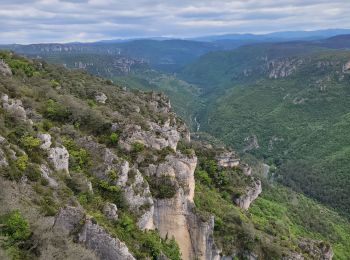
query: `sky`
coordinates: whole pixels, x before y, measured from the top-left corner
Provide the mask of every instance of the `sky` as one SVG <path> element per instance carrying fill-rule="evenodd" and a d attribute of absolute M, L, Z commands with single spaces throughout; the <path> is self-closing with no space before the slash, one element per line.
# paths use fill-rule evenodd
<path fill-rule="evenodd" d="M 55 42 L 94 41 L 106 39 L 117 39 L 164 36 L 180 38 L 232 33 L 253 33 L 260 34 L 278 31 L 301 30 L 314 30 L 332 28 L 350 28 L 350 0 L 221 0 L 83 0 L 0 0 L 0 43 L 25 43 Z"/>

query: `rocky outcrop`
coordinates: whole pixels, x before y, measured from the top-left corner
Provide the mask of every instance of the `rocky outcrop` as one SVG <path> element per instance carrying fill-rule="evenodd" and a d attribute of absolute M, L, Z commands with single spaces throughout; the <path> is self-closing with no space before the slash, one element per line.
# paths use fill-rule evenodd
<path fill-rule="evenodd" d="M 113 203 L 111 203 L 107 202 L 104 206 L 102 212 L 103 210 L 104 215 L 109 219 L 112 220 L 116 220 L 118 219 L 117 206 Z"/>
<path fill-rule="evenodd" d="M 301 239 L 298 244 L 299 248 L 304 252 L 302 253 L 306 253 L 313 259 L 326 260 L 330 260 L 332 259 L 334 254 L 332 249 L 330 245 L 322 241 L 318 241 L 307 239 Z"/>
<path fill-rule="evenodd" d="M 243 152 L 251 151 L 252 150 L 259 149 L 260 147 L 258 141 L 258 139 L 256 135 L 251 135 L 253 136 L 249 136 L 244 139 L 244 141 L 246 144 L 246 145 L 243 150 Z"/>
<path fill-rule="evenodd" d="M 0 134 L 0 167 L 7 167 L 9 165 L 7 160 L 5 152 L 2 148 L 1 146 L 6 142 L 6 139 L 2 136 Z"/>
<path fill-rule="evenodd" d="M 293 74 L 297 69 L 299 67 L 304 63 L 304 60 L 300 59 L 286 58 L 283 59 L 275 60 L 270 61 L 268 65 L 269 74 L 269 78 L 275 78 L 273 79 L 283 78 L 287 77 Z"/>
<path fill-rule="evenodd" d="M 97 224 L 92 221 L 94 220 L 87 218 L 78 236 L 78 241 L 86 246 L 85 247 L 95 252 L 100 258 L 100 259 L 109 260 L 121 259 L 126 260 L 133 260 L 135 259 L 129 251 L 126 245 L 118 239 L 112 237 L 101 227 Z"/>
<path fill-rule="evenodd" d="M 234 198 L 233 199 L 237 206 L 241 207 L 243 209 L 248 209 L 250 205 L 259 195 L 262 191 L 262 187 L 261 182 L 260 180 L 254 180 L 251 185 L 248 186 L 243 194 L 238 197 Z"/>
<path fill-rule="evenodd" d="M 347 63 L 343 65 L 343 71 L 342 69 L 343 73 L 350 73 L 350 61 L 347 62 Z"/>
<path fill-rule="evenodd" d="M 2 94 L 1 100 L 3 109 L 17 119 L 25 121 L 27 119 L 26 112 L 22 104 L 22 101 L 17 99 L 12 99 L 7 96 L 9 95 L 4 94 L 3 96 Z"/>
<path fill-rule="evenodd" d="M 154 176 L 159 178 L 163 176 L 167 176 L 172 178 L 177 182 L 179 189 L 182 189 L 187 199 L 192 202 L 193 201 L 195 184 L 194 176 L 194 172 L 197 164 L 197 156 L 188 157 L 178 152 L 177 153 L 166 156 L 165 160 L 157 165 L 151 163 L 147 168 L 143 170 L 144 174 L 150 176 Z"/>
<path fill-rule="evenodd" d="M 0 59 L 0 74 L 4 76 L 11 76 L 12 74 L 11 68 L 8 65 L 4 60 Z"/>
<path fill-rule="evenodd" d="M 78 143 L 90 151 L 90 153 L 100 157 L 101 162 L 92 169 L 93 175 L 98 179 L 111 181 L 117 186 L 121 188 L 126 201 L 130 209 L 138 217 L 138 227 L 141 229 L 154 229 L 153 220 L 153 202 L 149 186 L 138 169 L 132 168 L 129 166 L 129 162 L 121 159 L 110 149 L 96 142 L 90 137 L 78 139 Z M 109 176 L 111 172 L 115 172 L 119 174 L 116 180 L 110 180 Z"/>
<path fill-rule="evenodd" d="M 194 247 L 193 249 L 195 257 L 198 259 L 209 260 L 220 260 L 220 251 L 216 246 L 214 242 L 214 237 L 213 233 L 214 227 L 214 217 L 212 216 L 208 221 L 204 221 L 200 219 L 197 215 L 192 213 L 187 216 L 187 221 L 190 228 L 189 228 L 191 240 Z"/>
<path fill-rule="evenodd" d="M 59 232 L 66 236 L 70 234 L 76 227 L 80 222 L 83 219 L 84 215 L 83 209 L 80 207 L 74 207 L 68 206 L 64 208 L 61 208 L 56 216 L 53 228 L 54 230 Z"/>
<path fill-rule="evenodd" d="M 237 158 L 236 154 L 232 152 L 224 152 L 216 156 L 217 164 L 221 167 L 234 167 L 238 166 L 240 162 L 239 158 Z"/>
<path fill-rule="evenodd" d="M 251 176 L 252 172 L 252 168 L 247 164 L 240 164 L 240 167 L 244 175 L 249 176 Z"/>
<path fill-rule="evenodd" d="M 100 92 L 102 93 L 97 93 L 95 96 L 96 103 L 97 102 L 102 104 L 106 104 L 105 103 L 107 99 L 107 97 L 104 93 Z"/>
<path fill-rule="evenodd" d="M 0 149 L 0 167 L 7 167 L 9 165 L 4 151 L 1 147 Z"/>
<path fill-rule="evenodd" d="M 153 92 L 152 91 L 151 98 L 151 99 L 149 103 L 152 108 L 153 106 L 153 110 L 159 113 L 169 113 L 171 109 L 171 106 L 170 99 L 161 93 Z"/>
<path fill-rule="evenodd" d="M 124 196 L 131 210 L 138 216 L 138 220 L 137 224 L 140 229 L 154 229 L 153 219 L 153 215 L 154 209 L 153 201 L 148 183 L 145 181 L 140 172 L 136 169 L 131 169 L 128 173 L 128 178 L 126 181 L 125 185 L 121 185 L 123 188 Z M 120 177 L 124 179 L 123 182 L 125 181 L 125 176 Z M 120 184 L 123 181 L 119 181 Z M 130 184 L 127 184 L 129 180 Z"/>
<path fill-rule="evenodd" d="M 66 172 L 69 173 L 69 154 L 67 150 L 63 145 L 62 147 L 60 147 L 50 148 L 48 152 L 49 155 L 48 158 L 52 163 L 55 169 L 55 170 L 60 171 L 62 171 L 61 170 Z"/>
<path fill-rule="evenodd" d="M 42 164 L 40 167 L 41 175 L 48 183 L 50 187 L 55 188 L 59 187 L 58 186 L 58 184 L 56 180 L 51 177 L 50 178 L 51 170 L 46 166 L 48 165 Z"/>
<path fill-rule="evenodd" d="M 129 151 L 131 150 L 134 143 L 140 143 L 147 147 L 155 149 L 160 150 L 166 147 L 169 147 L 176 151 L 177 144 L 180 139 L 180 134 L 175 127 L 171 127 L 169 123 L 167 123 L 161 126 L 157 124 L 150 122 L 149 125 L 149 130 L 143 130 L 140 126 L 136 125 L 127 125 L 123 130 L 119 143 L 123 148 Z"/>
<path fill-rule="evenodd" d="M 194 177 L 194 172 L 197 162 L 196 156 L 188 157 L 180 153 L 176 153 L 166 156 L 165 161 L 155 165 L 151 165 L 146 169 L 144 169 L 144 173 L 149 176 L 153 176 L 159 178 L 163 176 L 167 176 L 173 180 L 177 189 L 176 193 L 172 198 L 162 199 L 154 199 L 154 213 L 153 220 L 156 228 L 160 233 L 162 237 L 173 237 L 179 245 L 183 259 L 202 259 L 204 260 L 219 259 L 219 250 L 216 249 L 213 238 L 213 229 L 214 223 L 212 218 L 207 222 L 200 219 L 193 211 L 194 207 L 193 201 L 195 184 Z"/>
<path fill-rule="evenodd" d="M 167 237 L 172 238 L 173 237 L 177 242 L 179 246 L 183 259 L 186 260 L 195 259 L 195 253 L 193 250 L 192 242 L 190 234 L 189 227 L 187 220 L 187 216 L 189 213 L 189 202 L 186 197 L 182 189 L 180 189 L 173 198 L 169 199 L 156 199 L 154 202 L 154 223 L 156 228 L 159 232 L 162 237 L 165 238 Z"/>
<path fill-rule="evenodd" d="M 64 236 L 73 236 L 77 235 L 77 242 L 81 243 L 88 249 L 94 252 L 100 259 L 113 260 L 117 259 L 134 260 L 134 258 L 125 244 L 118 239 L 113 237 L 103 228 L 97 224 L 90 218 L 86 218 L 83 210 L 80 206 L 76 207 L 68 206 L 64 208 L 61 208 L 55 218 L 55 221 L 53 226 L 53 230 Z"/>
<path fill-rule="evenodd" d="M 39 133 L 37 136 L 41 141 L 42 142 L 40 146 L 40 148 L 44 150 L 48 150 L 51 146 L 52 142 L 51 141 L 51 135 L 46 133 Z"/>

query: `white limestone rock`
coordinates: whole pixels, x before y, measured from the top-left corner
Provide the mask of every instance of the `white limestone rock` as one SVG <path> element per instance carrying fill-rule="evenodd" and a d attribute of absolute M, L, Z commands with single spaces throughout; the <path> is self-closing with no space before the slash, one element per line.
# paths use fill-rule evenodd
<path fill-rule="evenodd" d="M 69 153 L 67 149 L 63 146 L 62 147 L 58 147 L 52 148 L 49 149 L 49 154 L 48 158 L 52 163 L 56 170 L 60 171 L 61 170 L 65 171 L 65 172 L 69 173 Z"/>
<path fill-rule="evenodd" d="M 22 104 L 22 101 L 17 99 L 12 99 L 7 96 L 9 95 L 4 94 L 3 96 L 2 94 L 1 100 L 3 109 L 16 118 L 20 120 L 26 121 L 27 118 L 25 109 L 24 108 Z"/>
<path fill-rule="evenodd" d="M 117 207 L 114 203 L 110 203 L 108 202 L 104 205 L 103 210 L 103 212 L 106 217 L 111 220 L 117 220 L 118 218 Z"/>
<path fill-rule="evenodd" d="M 343 73 L 350 73 L 350 61 L 348 61 L 345 65 L 344 63 L 343 69 Z"/>
<path fill-rule="evenodd" d="M 247 164 L 240 164 L 240 168 L 242 169 L 244 175 L 249 176 L 251 176 L 252 172 L 252 168 Z"/>
<path fill-rule="evenodd" d="M 238 166 L 240 162 L 240 160 L 234 152 L 223 152 L 216 156 L 217 164 L 222 167 L 225 167 L 230 168 Z"/>
<path fill-rule="evenodd" d="M 12 74 L 11 68 L 8 65 L 3 59 L 0 59 L 0 74 L 2 74 L 4 76 L 11 76 Z"/>
<path fill-rule="evenodd" d="M 246 144 L 245 149 L 244 147 L 243 152 L 259 149 L 260 147 L 259 142 L 258 144 L 258 139 L 256 135 L 251 135 L 253 136 L 249 136 L 244 139 L 244 140 Z"/>
<path fill-rule="evenodd" d="M 183 187 L 186 196 L 189 201 L 193 201 L 194 193 L 195 186 L 194 173 L 197 163 L 197 156 L 188 157 L 178 152 L 177 153 L 166 156 L 165 161 L 157 165 L 151 164 L 143 170 L 146 175 L 150 176 L 154 176 L 158 177 L 167 176 L 171 177 L 179 183 L 179 186 Z"/>
<path fill-rule="evenodd" d="M 108 260 L 114 260 L 118 259 L 123 260 L 136 260 L 129 251 L 126 245 L 117 238 L 114 238 L 110 235 L 101 227 L 98 224 L 94 223 L 92 219 L 86 219 L 82 230 L 79 234 L 78 241 L 83 244 L 84 244 L 86 248 L 91 250 L 95 252 L 101 259 Z"/>
<path fill-rule="evenodd" d="M 137 224 L 139 228 L 143 230 L 146 229 L 154 229 L 153 216 L 154 208 L 153 201 L 148 183 L 144 179 L 141 174 L 137 169 L 131 169 L 128 173 L 128 178 L 126 181 L 125 186 L 122 186 L 125 198 L 127 203 L 132 211 L 138 216 L 138 220 Z M 120 177 L 124 180 L 122 181 L 118 180 L 118 183 L 121 183 L 125 181 L 125 175 Z M 128 184 L 129 181 L 132 184 Z"/>
<path fill-rule="evenodd" d="M 105 103 L 107 99 L 107 97 L 104 93 L 100 92 L 101 93 L 97 93 L 95 96 L 96 103 L 97 102 L 102 104 L 106 104 Z"/>
<path fill-rule="evenodd" d="M 68 207 L 62 208 L 61 208 L 55 218 L 54 227 L 53 225 L 53 230 L 67 236 L 73 231 L 80 222 L 84 216 L 84 214 L 83 210 L 80 206 L 76 207 L 66 206 Z"/>
<path fill-rule="evenodd" d="M 151 122 L 149 125 L 149 130 L 143 130 L 140 126 L 136 125 L 128 125 L 123 128 L 123 132 L 119 141 L 119 144 L 127 150 L 130 151 L 132 148 L 132 144 L 137 143 L 141 143 L 147 147 L 155 149 L 160 150 L 168 146 L 174 150 L 176 150 L 178 141 L 180 140 L 180 133 L 173 127 L 166 125 L 160 126 L 157 124 Z"/>
<path fill-rule="evenodd" d="M 51 135 L 46 133 L 38 133 L 37 137 L 40 139 L 42 143 L 41 142 L 40 148 L 44 150 L 48 150 L 51 146 L 52 142 L 51 141 Z"/>
<path fill-rule="evenodd" d="M 282 58 L 284 59 L 273 60 L 268 63 L 269 77 L 275 79 L 288 77 L 289 76 L 296 72 L 299 67 L 304 63 L 304 59 L 300 59 Z"/>
<path fill-rule="evenodd" d="M 0 148 L 0 167 L 5 167 L 9 166 L 5 153 L 3 150 L 3 149 Z"/>
<path fill-rule="evenodd" d="M 257 198 L 262 191 L 262 187 L 261 182 L 260 180 L 254 180 L 253 178 L 253 181 L 251 185 L 247 187 L 245 193 L 238 197 L 233 199 L 236 205 L 243 209 L 247 210 L 252 202 Z"/>

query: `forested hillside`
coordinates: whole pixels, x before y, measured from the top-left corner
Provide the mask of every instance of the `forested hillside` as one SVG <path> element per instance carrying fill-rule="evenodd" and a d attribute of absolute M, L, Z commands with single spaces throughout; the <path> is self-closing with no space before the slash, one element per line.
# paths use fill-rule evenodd
<path fill-rule="evenodd" d="M 0 180 L 1 190 L 0 224 L 1 243 L 0 256 L 5 259 L 46 259 L 55 258 L 74 259 L 78 258 L 99 259 L 157 259 L 165 257 L 169 259 L 214 259 L 219 256 L 227 256 L 239 258 L 256 257 L 263 259 L 330 259 L 334 253 L 334 259 L 342 259 L 349 254 L 349 222 L 336 213 L 305 197 L 280 186 L 270 185 L 263 175 L 261 162 L 253 158 L 247 158 L 240 162 L 237 155 L 223 147 L 215 147 L 201 141 L 190 141 L 187 126 L 171 111 L 168 99 L 164 95 L 153 92 L 128 91 L 104 79 L 91 76 L 80 71 L 72 71 L 36 60 L 29 60 L 9 52 L 1 52 L 0 75 L 1 106 L 0 113 Z"/>
<path fill-rule="evenodd" d="M 183 75 L 186 80 L 202 86 L 207 107 L 198 113 L 202 131 L 207 131 L 242 152 L 252 153 L 277 168 L 277 177 L 283 183 L 337 209 L 344 214 L 350 214 L 349 188 L 349 173 L 350 165 L 347 158 L 349 143 L 349 135 L 347 129 L 349 124 L 350 78 L 350 50 L 331 50 L 298 43 L 247 46 L 233 51 L 208 54 L 186 68 Z"/>

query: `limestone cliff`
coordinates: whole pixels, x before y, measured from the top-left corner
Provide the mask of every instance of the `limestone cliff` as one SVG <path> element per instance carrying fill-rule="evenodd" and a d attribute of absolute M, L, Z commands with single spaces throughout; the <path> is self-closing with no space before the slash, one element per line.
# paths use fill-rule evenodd
<path fill-rule="evenodd" d="M 255 180 L 253 179 L 252 183 L 246 188 L 243 194 L 235 198 L 233 198 L 234 202 L 240 207 L 246 210 L 248 209 L 250 205 L 259 195 L 262 191 L 262 187 L 261 182 L 260 180 Z"/>

